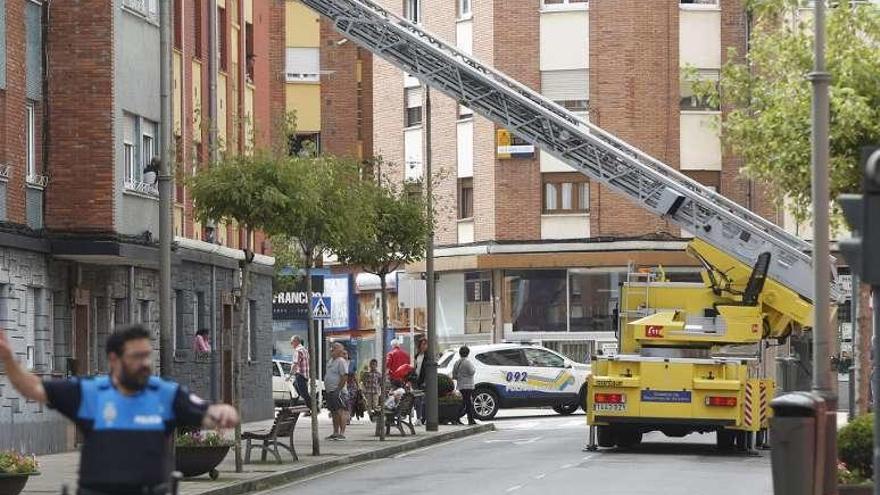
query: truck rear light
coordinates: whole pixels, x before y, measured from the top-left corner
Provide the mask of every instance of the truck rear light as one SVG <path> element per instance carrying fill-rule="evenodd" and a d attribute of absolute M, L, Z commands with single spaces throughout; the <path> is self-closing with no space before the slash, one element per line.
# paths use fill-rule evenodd
<path fill-rule="evenodd" d="M 737 404 L 737 397 L 713 396 L 707 396 L 705 402 L 707 406 L 724 407 L 735 407 Z"/>
<path fill-rule="evenodd" d="M 620 404 L 625 402 L 625 395 L 617 393 L 594 393 L 594 399 L 595 403 L 602 404 Z"/>

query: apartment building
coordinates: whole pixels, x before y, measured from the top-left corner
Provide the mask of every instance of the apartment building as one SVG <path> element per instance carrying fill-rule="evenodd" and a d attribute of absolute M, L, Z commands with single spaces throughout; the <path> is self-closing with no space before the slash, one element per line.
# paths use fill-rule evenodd
<path fill-rule="evenodd" d="M 683 251 L 689 235 L 590 180 L 562 162 L 524 142 L 437 92 L 432 93 L 432 116 L 423 111 L 424 89 L 417 80 L 379 59 L 373 59 L 374 153 L 397 165 L 392 170 L 400 182 L 423 179 L 424 120 L 431 117 L 433 158 L 437 209 L 438 328 L 444 345 L 512 340 L 539 341 L 579 359 L 598 348 L 613 347 L 618 287 L 634 266 L 663 266 L 672 280 L 694 280 L 696 265 Z M 724 113 L 695 98 L 682 75 L 684 68 L 695 69 L 701 78 L 716 79 L 730 47 L 745 53 L 748 20 L 741 0 L 682 0 L 644 1 L 530 0 L 503 3 L 484 0 L 384 0 L 382 4 L 470 54 L 708 186 L 767 216 L 776 214 L 758 189 L 739 175 L 740 162 L 722 148 L 715 123 Z"/>
<path fill-rule="evenodd" d="M 154 173 L 146 170 L 152 158 L 160 154 L 160 74 L 158 0 L 47 2 L 31 0 L 0 0 L 0 322 L 8 331 L 16 352 L 31 370 L 45 377 L 106 372 L 104 340 L 116 325 L 137 322 L 148 326 L 158 342 L 158 197 Z M 284 4 L 249 0 L 174 0 L 173 139 L 176 148 L 173 274 L 173 360 L 168 371 L 200 394 L 228 400 L 231 394 L 231 355 L 234 297 L 240 284 L 238 265 L 245 234 L 234 225 L 201 225 L 193 219 L 192 201 L 182 179 L 205 167 L 215 147 L 210 140 L 210 124 L 217 124 L 217 150 L 241 154 L 274 140 L 272 122 L 284 108 L 283 63 Z M 270 417 L 273 411 L 270 390 L 272 269 L 268 243 L 258 233 L 252 240 L 256 253 L 245 348 L 243 415 L 246 420 Z M 0 448 L 17 448 L 36 453 L 60 451 L 74 447 L 73 428 L 53 412 L 21 398 L 0 373 Z M 213 384 L 209 378 L 211 355 L 197 355 L 191 346 L 197 328 L 209 328 L 216 339 L 214 354 L 221 370 Z M 216 62 L 212 64 L 210 34 L 215 18 L 219 45 Z"/>

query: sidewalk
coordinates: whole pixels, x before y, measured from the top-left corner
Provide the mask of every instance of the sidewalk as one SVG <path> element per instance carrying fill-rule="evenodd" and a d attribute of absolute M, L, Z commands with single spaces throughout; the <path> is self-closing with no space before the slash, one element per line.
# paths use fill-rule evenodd
<path fill-rule="evenodd" d="M 252 463 L 244 465 L 243 473 L 234 473 L 234 455 L 232 449 L 219 467 L 220 478 L 213 482 L 207 475 L 183 481 L 180 491 L 180 495 L 231 495 L 266 489 L 351 464 L 391 456 L 446 441 L 493 430 L 493 424 L 483 424 L 475 427 L 459 426 L 441 426 L 439 432 L 426 432 L 423 426 L 416 426 L 416 436 L 389 436 L 383 443 L 373 436 L 376 427 L 366 419 L 352 421 L 346 432 L 347 439 L 343 441 L 324 440 L 333 430 L 325 410 L 319 420 L 321 456 L 315 458 L 311 454 L 311 439 L 310 418 L 301 418 L 297 425 L 294 442 L 299 458 L 299 462 L 293 462 L 288 453 L 282 451 L 282 464 L 259 462 L 260 451 L 255 449 L 252 453 Z M 75 488 L 79 451 L 39 457 L 41 475 L 30 478 L 23 494 L 27 495 L 46 494 L 60 494 L 63 483 Z M 263 421 L 243 425 L 242 431 L 256 430 L 270 427 L 273 421 Z"/>

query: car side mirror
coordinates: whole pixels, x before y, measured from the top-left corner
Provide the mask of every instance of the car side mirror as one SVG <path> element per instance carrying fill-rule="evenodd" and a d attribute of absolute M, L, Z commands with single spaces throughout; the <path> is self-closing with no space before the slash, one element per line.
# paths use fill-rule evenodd
<path fill-rule="evenodd" d="M 573 368 L 573 366 L 571 362 L 566 362 L 565 364 L 565 368 Z"/>

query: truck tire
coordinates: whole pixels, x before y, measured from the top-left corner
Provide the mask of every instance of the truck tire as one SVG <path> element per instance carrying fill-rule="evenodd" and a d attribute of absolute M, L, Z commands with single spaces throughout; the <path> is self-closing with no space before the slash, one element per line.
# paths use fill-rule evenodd
<path fill-rule="evenodd" d="M 716 432 L 716 443 L 717 447 L 721 450 L 730 450 L 734 447 L 735 436 L 737 432 L 725 429 L 721 429 Z"/>
<path fill-rule="evenodd" d="M 627 448 L 633 447 L 641 443 L 642 439 L 642 432 L 638 430 L 630 428 L 622 428 L 616 430 L 614 435 L 615 437 L 615 442 L 618 447 Z"/>
<path fill-rule="evenodd" d="M 614 437 L 614 432 L 611 426 L 597 426 L 597 442 L 599 447 L 608 448 L 614 447 L 616 445 Z"/>

